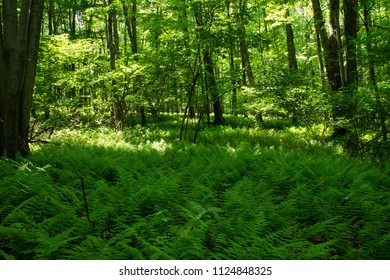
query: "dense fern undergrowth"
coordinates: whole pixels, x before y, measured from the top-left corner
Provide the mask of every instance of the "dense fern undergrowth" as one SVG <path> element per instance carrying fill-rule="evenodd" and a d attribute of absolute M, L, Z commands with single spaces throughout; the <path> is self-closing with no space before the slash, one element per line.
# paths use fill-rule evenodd
<path fill-rule="evenodd" d="M 324 142 L 321 134 L 305 128 L 287 127 L 280 130 L 244 126 L 211 128 L 201 131 L 196 144 L 176 140 L 180 121 L 134 128 L 118 133 L 106 128 L 91 130 L 61 130 L 54 133 L 50 144 L 36 145 L 30 158 L 16 162 L 3 159 L 0 163 L 0 259 L 274 259 L 390 259 L 390 166 L 386 163 L 379 164 L 345 157 L 337 146 Z M 81 177 L 84 182 L 87 206 L 84 201 Z"/>

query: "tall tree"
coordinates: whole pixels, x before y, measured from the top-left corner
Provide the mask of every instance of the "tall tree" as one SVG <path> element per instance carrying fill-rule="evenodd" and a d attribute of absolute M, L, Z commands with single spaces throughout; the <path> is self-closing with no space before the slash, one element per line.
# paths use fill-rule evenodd
<path fill-rule="evenodd" d="M 125 22 L 126 29 L 130 40 L 132 54 L 135 62 L 139 62 L 138 45 L 138 30 L 137 25 L 138 11 L 137 0 L 121 0 Z M 145 105 L 141 104 L 139 107 L 139 111 L 141 118 L 141 125 L 146 125 Z"/>
<path fill-rule="evenodd" d="M 118 34 L 117 13 L 115 6 L 113 4 L 113 0 L 108 0 L 108 10 L 107 37 L 107 44 L 109 49 L 110 57 L 110 69 L 113 73 L 116 69 L 116 61 L 119 56 L 119 38 Z M 113 106 L 114 126 L 116 130 L 123 130 L 123 111 L 121 99 L 117 92 L 116 87 L 117 82 L 114 77 L 111 82 L 113 88 L 112 91 Z"/>
<path fill-rule="evenodd" d="M 232 21 L 231 8 L 230 9 L 231 3 L 230 1 L 226 1 L 226 8 L 228 19 L 228 31 L 231 37 L 228 41 L 229 41 L 229 62 L 230 74 L 232 90 L 232 97 L 231 101 L 232 109 L 232 113 L 233 115 L 237 115 L 237 107 L 238 103 L 237 96 L 237 79 L 236 75 L 235 54 L 235 35 L 231 36 L 234 32 Z"/>
<path fill-rule="evenodd" d="M 372 3 L 370 7 L 366 1 L 364 4 L 364 24 L 366 32 L 366 47 L 368 54 L 368 60 L 369 78 L 372 85 L 374 89 L 378 115 L 379 117 L 381 128 L 382 139 L 386 142 L 388 138 L 388 130 L 386 124 L 387 113 L 382 103 L 380 94 L 378 89 L 377 80 L 374 62 L 373 55 L 373 50 L 371 34 L 372 25 L 371 14 L 371 9 L 375 6 Z"/>
<path fill-rule="evenodd" d="M 214 63 L 213 58 L 212 46 L 210 41 L 203 41 L 203 58 L 205 74 L 205 78 L 206 90 L 208 94 L 211 98 L 213 107 L 214 115 L 214 125 L 222 125 L 224 121 L 222 107 L 221 97 L 218 92 L 217 82 L 215 75 L 215 67 Z M 213 23 L 213 19 L 215 11 L 215 7 L 221 4 L 214 3 L 210 3 L 210 7 L 205 8 L 201 3 L 194 3 L 193 5 L 195 18 L 197 27 L 199 31 L 201 38 L 205 39 L 209 37 L 208 33 Z"/>
<path fill-rule="evenodd" d="M 237 28 L 237 32 L 239 40 L 242 66 L 243 70 L 243 84 L 247 84 L 247 79 L 250 85 L 254 85 L 255 83 L 254 77 L 251 64 L 248 47 L 246 36 L 246 28 L 245 24 L 247 11 L 247 0 L 238 0 L 240 1 L 233 0 L 234 9 L 234 13 L 236 20 Z"/>
<path fill-rule="evenodd" d="M 287 45 L 288 55 L 289 69 L 293 71 L 297 70 L 298 68 L 296 53 L 294 37 L 294 35 L 291 21 L 289 20 L 290 14 L 289 7 L 287 7 L 286 10 L 286 16 L 287 22 L 285 26 L 286 32 Z M 285 4 L 289 4 L 287 0 L 285 0 Z"/>
<path fill-rule="evenodd" d="M 344 0 L 344 29 L 346 45 L 346 81 L 345 85 L 348 87 L 356 87 L 358 81 L 357 60 L 357 48 L 356 46 L 358 30 L 358 0 Z"/>
<path fill-rule="evenodd" d="M 338 11 L 337 6 L 333 3 L 334 1 L 338 2 L 338 0 L 330 0 L 333 4 L 330 13 L 329 17 L 334 19 L 330 20 L 329 27 L 330 33 L 329 37 L 325 26 L 325 21 L 323 15 L 321 6 L 319 0 L 312 0 L 312 4 L 316 28 L 319 33 L 320 38 L 322 46 L 325 52 L 325 62 L 328 80 L 332 91 L 336 92 L 342 89 L 342 84 L 341 71 L 339 63 L 339 45 L 337 37 L 336 30 L 339 29 L 335 25 L 339 22 L 333 18 Z"/>
<path fill-rule="evenodd" d="M 0 157 L 4 155 L 10 158 L 15 158 L 18 151 L 23 155 L 28 155 L 30 152 L 28 142 L 28 136 L 31 102 L 35 77 L 41 26 L 43 13 L 44 0 L 29 0 L 23 1 L 3 0 L 1 8 L 2 10 L 0 30 L 0 104 Z"/>

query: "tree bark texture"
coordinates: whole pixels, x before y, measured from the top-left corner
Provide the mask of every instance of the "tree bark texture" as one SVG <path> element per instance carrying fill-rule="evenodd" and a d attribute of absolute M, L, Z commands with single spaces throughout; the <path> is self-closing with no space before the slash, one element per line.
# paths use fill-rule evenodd
<path fill-rule="evenodd" d="M 346 47 L 346 86 L 356 88 L 358 81 L 357 62 L 356 57 L 357 49 L 356 44 L 358 29 L 358 0 L 344 0 L 344 24 Z"/>
<path fill-rule="evenodd" d="M 312 0 L 313 11 L 316 28 L 318 30 L 323 48 L 325 53 L 324 57 L 325 59 L 325 64 L 327 75 L 331 90 L 334 92 L 340 91 L 342 88 L 342 84 L 341 71 L 339 61 L 339 44 L 337 38 L 337 34 L 333 31 L 337 29 L 336 26 L 332 26 L 332 22 L 334 24 L 338 21 L 334 20 L 330 20 L 330 25 L 331 33 L 329 37 L 325 27 L 325 22 L 323 16 L 322 11 L 319 0 Z M 335 12 L 333 7 L 333 11 L 330 12 L 330 17 L 334 17 Z M 330 0 L 333 1 L 339 1 L 337 0 Z"/>
<path fill-rule="evenodd" d="M 295 44 L 294 39 L 294 35 L 292 25 L 289 21 L 285 26 L 286 32 L 287 43 L 288 57 L 289 65 L 289 69 L 293 71 L 298 70 L 298 66 L 297 62 Z M 288 21 L 289 14 L 289 11 L 287 8 L 286 12 L 286 16 Z"/>
<path fill-rule="evenodd" d="M 40 35 L 40 29 L 42 21 L 44 0 L 30 0 L 22 1 L 19 5 L 18 1 L 10 0 L 2 0 L 1 30 L 0 55 L 0 96 L 1 100 L 0 111 L 0 157 L 5 155 L 10 158 L 15 158 L 17 153 L 25 156 L 30 153 L 28 142 L 28 136 L 30 112 L 33 88 L 35 77 Z"/>

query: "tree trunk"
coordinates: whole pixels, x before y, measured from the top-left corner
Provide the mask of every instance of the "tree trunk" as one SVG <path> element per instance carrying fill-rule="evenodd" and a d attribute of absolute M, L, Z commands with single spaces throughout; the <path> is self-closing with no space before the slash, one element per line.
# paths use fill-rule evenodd
<path fill-rule="evenodd" d="M 34 0 L 24 1 L 18 5 L 17 1 L 8 0 L 3 2 L 1 23 L 0 60 L 0 96 L 1 100 L 0 111 L 0 157 L 4 155 L 10 158 L 15 158 L 17 153 L 25 156 L 30 153 L 28 143 L 28 134 L 31 102 L 36 69 L 37 56 L 40 34 L 40 27 L 42 22 L 43 4 L 43 0 Z"/>
<path fill-rule="evenodd" d="M 249 52 L 246 40 L 245 13 L 246 15 L 247 1 L 245 0 L 239 0 L 238 4 L 234 0 L 234 14 L 236 19 L 237 29 L 238 36 L 240 45 L 241 56 L 243 72 L 243 84 L 246 85 L 247 83 L 246 79 L 248 79 L 249 85 L 254 85 L 255 83 L 254 77 L 251 65 L 250 60 Z M 239 5 L 240 9 L 236 9 L 237 5 Z"/>
<path fill-rule="evenodd" d="M 337 36 L 333 30 L 329 38 L 325 28 L 325 24 L 319 0 L 312 0 L 313 11 L 316 28 L 320 35 L 321 42 L 325 52 L 325 63 L 327 75 L 331 90 L 334 92 L 340 91 L 342 89 L 342 85 L 341 72 L 339 62 L 339 45 L 337 41 Z M 337 28 L 334 26 L 329 29 L 334 30 Z M 334 14 L 335 13 L 334 9 L 330 14 Z M 333 25 L 335 22 L 333 19 Z"/>
<path fill-rule="evenodd" d="M 316 36 L 316 45 L 318 60 L 320 77 L 321 79 L 321 84 L 322 90 L 325 90 L 326 88 L 325 73 L 324 68 L 325 70 L 323 59 L 322 51 L 321 46 L 320 31 L 318 27 L 318 25 L 315 26 Z"/>
<path fill-rule="evenodd" d="M 330 0 L 329 7 L 330 5 L 329 18 L 330 43 L 333 47 L 334 51 L 337 51 L 338 60 L 341 83 L 341 88 L 343 88 L 345 84 L 345 74 L 344 59 L 343 55 L 341 38 L 340 23 L 340 0 Z"/>
<path fill-rule="evenodd" d="M 325 26 L 325 25 L 319 0 L 312 0 L 312 5 L 316 29 L 319 32 L 321 41 L 324 51 L 325 65 L 330 88 L 333 94 L 334 100 L 332 106 L 334 120 L 338 121 L 347 118 L 351 118 L 351 96 L 343 91 L 344 82 L 343 81 L 343 68 L 341 67 L 343 63 L 341 57 L 340 41 L 339 14 L 339 0 L 330 0 L 329 25 L 329 29 L 330 33 L 329 38 Z M 346 135 L 349 131 L 345 125 L 337 125 L 334 127 L 333 138 Z"/>
<path fill-rule="evenodd" d="M 49 35 L 53 35 L 53 27 L 54 11 L 54 2 L 53 0 L 49 0 L 48 7 L 48 29 Z"/>
<path fill-rule="evenodd" d="M 139 61 L 137 56 L 138 52 L 137 33 L 137 4 L 136 0 L 132 0 L 131 3 L 131 10 L 129 14 L 130 9 L 128 5 L 125 0 L 121 0 L 122 4 L 125 21 L 126 28 L 130 39 L 131 48 L 133 56 L 135 61 Z"/>
<path fill-rule="evenodd" d="M 387 141 L 388 137 L 388 130 L 386 126 L 386 122 L 387 114 L 383 106 L 381 101 L 381 97 L 378 88 L 376 79 L 376 75 L 373 58 L 373 55 L 371 37 L 371 27 L 370 8 L 365 3 L 364 8 L 364 24 L 367 36 L 366 42 L 366 46 L 368 54 L 368 59 L 369 75 L 371 83 L 374 89 L 377 109 L 378 116 L 380 121 L 382 138 L 383 141 Z"/>
<path fill-rule="evenodd" d="M 297 70 L 298 70 L 298 66 L 297 62 L 295 44 L 294 40 L 294 36 L 291 22 L 289 22 L 289 10 L 287 7 L 286 13 L 286 17 L 288 21 L 288 22 L 285 27 L 286 31 L 287 45 L 288 55 L 289 69 L 293 72 Z"/>
<path fill-rule="evenodd" d="M 31 8 L 31 13 L 29 21 L 28 34 L 27 55 L 26 60 L 24 81 L 20 99 L 19 118 L 19 151 L 23 155 L 29 155 L 30 153 L 28 142 L 30 122 L 30 113 L 32 101 L 32 96 L 34 85 L 37 67 L 39 43 L 40 39 L 40 31 L 43 15 L 43 1 L 33 1 Z"/>
<path fill-rule="evenodd" d="M 116 13 L 115 9 L 111 7 L 109 10 L 108 18 L 107 33 L 107 43 L 110 53 L 110 71 L 116 71 L 116 60 L 119 55 L 119 46 L 116 44 L 120 41 L 117 37 L 119 31 L 115 30 L 117 27 Z M 113 78 L 111 82 L 112 88 L 112 99 L 113 105 L 112 110 L 112 114 L 114 118 L 114 126 L 116 130 L 123 130 L 123 111 L 120 98 L 117 93 L 116 87 L 117 81 Z M 113 0 L 108 0 L 108 6 L 112 5 Z"/>
<path fill-rule="evenodd" d="M 235 43 L 232 39 L 229 42 L 229 61 L 230 75 L 232 90 L 232 96 L 231 100 L 232 110 L 231 109 L 232 114 L 236 116 L 237 114 L 237 101 L 238 103 L 237 96 L 237 85 L 236 68 L 234 58 L 235 58 L 234 51 L 235 47 Z M 233 32 L 233 28 L 231 22 L 230 4 L 228 1 L 227 6 L 227 13 L 229 21 L 228 29 L 230 34 L 234 33 Z"/>
<path fill-rule="evenodd" d="M 219 125 L 223 124 L 223 116 L 222 112 L 221 99 L 217 91 L 217 85 L 215 75 L 215 69 L 214 65 L 210 51 L 206 50 L 204 52 L 204 57 L 205 71 L 206 79 L 207 91 L 210 95 L 212 101 L 214 114 L 214 123 L 215 125 Z"/>
<path fill-rule="evenodd" d="M 346 47 L 346 87 L 352 87 L 352 91 L 356 88 L 358 81 L 357 63 L 356 56 L 357 51 L 356 46 L 358 27 L 357 23 L 358 17 L 358 0 L 344 0 L 344 24 Z"/>
<path fill-rule="evenodd" d="M 214 113 L 214 125 L 220 125 L 224 123 L 222 107 L 221 97 L 219 96 L 215 74 L 215 68 L 212 57 L 212 53 L 210 44 L 206 41 L 203 46 L 203 58 L 205 74 L 206 95 L 207 104 L 210 97 L 211 97 L 212 104 Z M 205 27 L 208 26 L 208 27 L 212 25 L 212 20 L 208 19 L 209 22 L 206 23 L 203 17 L 202 12 L 202 4 L 197 3 L 194 7 L 194 13 L 197 26 L 199 29 L 200 38 L 207 37 L 205 33 Z M 206 114 L 208 109 L 208 104 L 206 107 Z"/>
<path fill-rule="evenodd" d="M 131 0 L 131 7 L 127 4 L 126 0 L 121 0 L 125 20 L 125 24 L 130 40 L 131 48 L 134 61 L 139 62 L 138 51 L 137 27 L 137 1 L 135 0 Z M 138 109 L 141 117 L 141 126 L 145 126 L 147 122 L 145 111 L 145 107 L 142 103 Z"/>

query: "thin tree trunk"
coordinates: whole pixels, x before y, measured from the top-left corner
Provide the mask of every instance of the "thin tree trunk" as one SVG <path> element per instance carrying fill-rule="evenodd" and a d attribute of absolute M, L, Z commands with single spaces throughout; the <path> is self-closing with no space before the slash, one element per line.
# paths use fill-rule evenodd
<path fill-rule="evenodd" d="M 375 97 L 377 108 L 378 113 L 381 126 L 381 132 L 383 141 L 387 141 L 388 137 L 388 130 L 386 126 L 386 122 L 387 114 L 383 107 L 377 84 L 376 77 L 374 62 L 372 58 L 373 55 L 371 37 L 371 27 L 370 8 L 365 3 L 364 8 L 364 24 L 367 36 L 366 42 L 366 46 L 368 54 L 368 60 L 369 74 L 370 80 L 375 92 Z"/>
<path fill-rule="evenodd" d="M 339 67 L 339 72 L 341 83 L 341 88 L 343 88 L 345 84 L 345 78 L 344 59 L 342 49 L 341 35 L 340 26 L 340 0 L 330 0 L 329 23 L 330 39 L 330 43 L 333 47 L 334 51 L 338 50 L 337 51 Z"/>
<path fill-rule="evenodd" d="M 318 60 L 321 83 L 322 90 L 325 90 L 326 88 L 325 75 L 325 70 L 322 53 L 321 45 L 320 32 L 318 26 L 318 25 L 315 26 L 316 36 L 316 43 Z"/>
<path fill-rule="evenodd" d="M 118 58 L 118 54 L 119 46 L 115 45 L 119 41 L 117 37 L 118 31 L 114 29 L 117 28 L 116 17 L 116 11 L 112 8 L 109 12 L 108 18 L 107 33 L 107 43 L 110 53 L 110 71 L 116 71 L 116 59 Z M 117 82 L 115 79 L 112 79 L 111 84 L 113 88 L 112 91 L 113 106 L 112 109 L 114 120 L 114 126 L 116 130 L 123 130 L 123 112 L 120 99 L 116 90 L 116 86 Z M 108 0 L 108 6 L 112 5 L 113 0 Z"/>
<path fill-rule="evenodd" d="M 214 124 L 216 125 L 220 125 L 224 123 L 222 111 L 221 98 L 218 93 L 217 90 L 217 85 L 215 75 L 215 69 L 213 61 L 211 52 L 209 50 L 205 50 L 204 53 L 205 75 L 206 75 L 207 85 L 208 86 L 207 90 L 210 94 L 212 100 L 214 115 Z"/>
<path fill-rule="evenodd" d="M 254 85 L 255 83 L 254 77 L 251 65 L 250 60 L 249 52 L 246 40 L 245 14 L 247 7 L 247 0 L 239 0 L 238 4 L 234 1 L 235 6 L 234 11 L 235 16 L 237 25 L 237 30 L 240 46 L 242 64 L 243 72 L 243 82 L 244 86 L 247 83 L 246 79 L 248 79 L 249 85 Z M 240 9 L 236 9 L 237 5 L 239 5 Z"/>
<path fill-rule="evenodd" d="M 135 0 L 131 0 L 131 7 L 129 7 L 126 1 L 127 0 L 121 0 L 125 19 L 125 23 L 128 34 L 130 39 L 130 43 L 134 61 L 138 61 L 139 59 L 138 54 L 138 50 L 137 27 L 137 1 Z M 147 122 L 146 117 L 145 111 L 145 107 L 142 103 L 138 109 L 141 117 L 141 126 L 145 126 Z"/>
<path fill-rule="evenodd" d="M 212 56 L 211 46 L 206 42 L 203 47 L 203 58 L 205 75 L 206 93 L 206 104 L 208 102 L 209 98 L 211 98 L 214 114 L 214 125 L 220 125 L 224 123 L 223 115 L 221 98 L 218 93 L 216 80 L 215 73 L 215 68 Z M 202 14 L 202 3 L 197 3 L 194 7 L 194 12 L 196 23 L 199 29 L 200 38 L 205 37 L 205 29 L 206 25 L 204 21 Z M 212 20 L 207 25 L 212 25 Z M 208 103 L 205 107 L 209 108 Z M 208 108 L 206 112 L 207 113 Z"/>
<path fill-rule="evenodd" d="M 287 46 L 288 54 L 289 69 L 293 72 L 299 69 L 298 68 L 296 53 L 294 38 L 294 36 L 291 22 L 289 22 L 289 10 L 287 7 L 286 13 L 286 17 L 288 21 L 288 22 L 285 27 L 286 31 Z"/>
<path fill-rule="evenodd" d="M 125 21 L 126 28 L 130 39 L 131 48 L 133 56 L 135 61 L 138 61 L 138 55 L 137 57 L 138 52 L 137 31 L 137 5 L 136 0 L 132 0 L 130 8 L 125 0 L 121 0 L 122 4 Z"/>
<path fill-rule="evenodd" d="M 352 87 L 352 91 L 356 88 L 358 81 L 357 61 L 356 56 L 357 51 L 356 46 L 358 27 L 357 23 L 358 17 L 358 0 L 344 0 L 344 29 L 346 45 L 346 87 Z"/>
<path fill-rule="evenodd" d="M 54 10 L 54 4 L 53 0 L 49 0 L 48 7 L 48 29 L 49 35 L 53 35 L 53 24 L 54 16 L 53 18 Z"/>
<path fill-rule="evenodd" d="M 233 115 L 237 115 L 237 86 L 236 69 L 234 59 L 235 58 L 234 54 L 235 42 L 232 40 L 230 40 L 229 45 L 229 61 L 230 73 L 230 77 L 232 88 L 232 94 L 231 103 L 232 109 L 231 111 Z M 227 2 L 227 13 L 229 21 L 229 27 L 228 25 L 229 33 L 233 34 L 233 28 L 230 20 L 231 18 L 230 8 L 230 4 L 231 3 Z"/>

